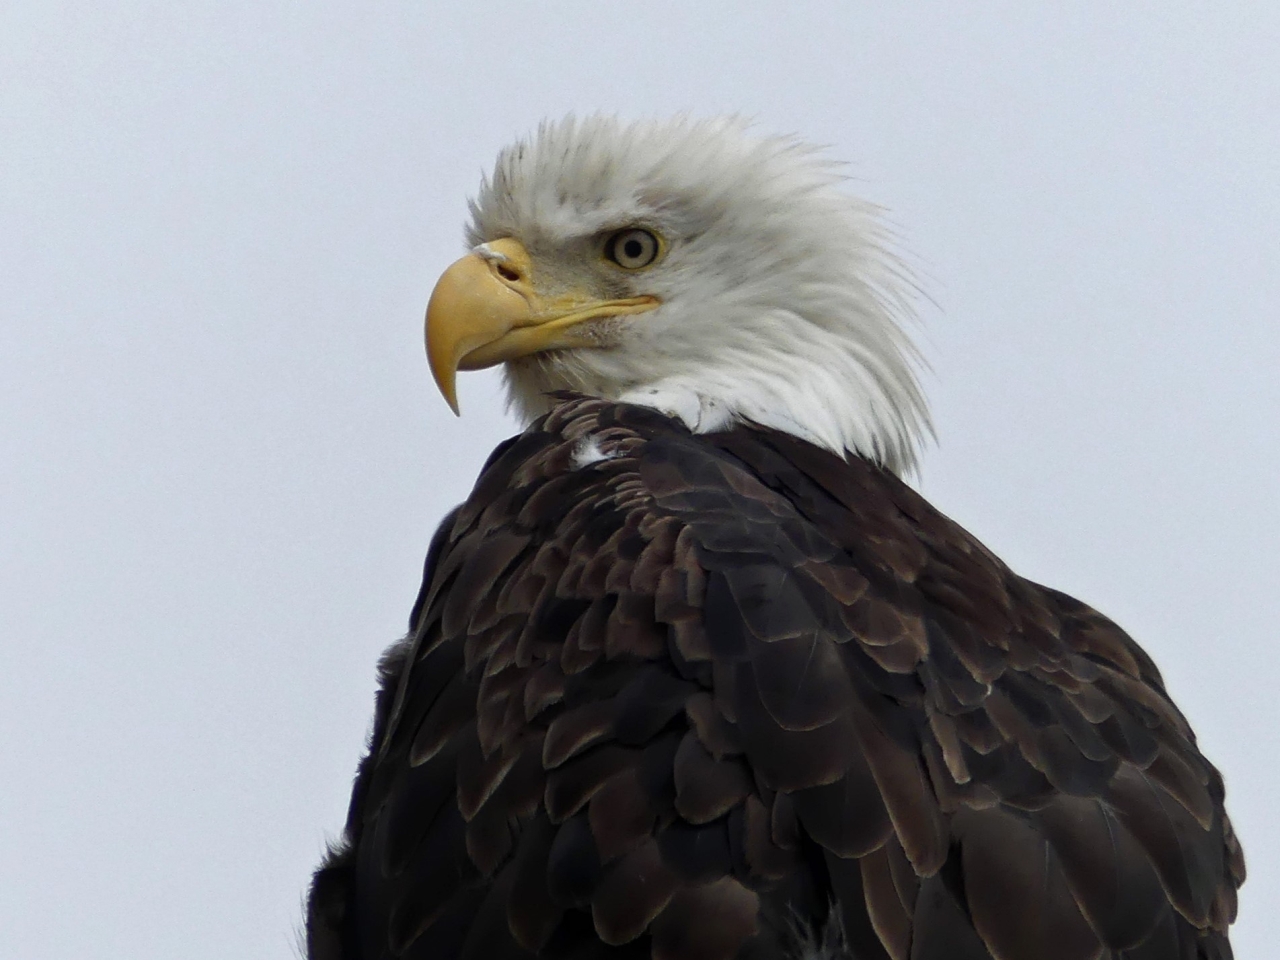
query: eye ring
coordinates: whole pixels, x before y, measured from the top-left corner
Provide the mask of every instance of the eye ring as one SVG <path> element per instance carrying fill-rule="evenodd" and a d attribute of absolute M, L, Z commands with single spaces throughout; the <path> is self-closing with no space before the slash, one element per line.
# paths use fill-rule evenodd
<path fill-rule="evenodd" d="M 605 243 L 605 255 L 607 259 L 626 270 L 639 270 L 651 265 L 657 260 L 662 251 L 662 243 L 658 236 L 646 229 L 633 227 L 620 230 L 610 236 Z"/>

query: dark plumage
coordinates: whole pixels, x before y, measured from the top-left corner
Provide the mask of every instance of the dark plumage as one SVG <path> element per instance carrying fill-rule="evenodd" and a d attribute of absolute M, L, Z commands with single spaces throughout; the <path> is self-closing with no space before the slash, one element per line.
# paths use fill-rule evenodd
<path fill-rule="evenodd" d="M 1021 578 L 889 472 L 853 455 L 845 459 L 786 433 L 746 426 L 700 436 L 652 409 L 565 396 L 550 414 L 495 451 L 470 497 L 436 532 L 409 635 L 386 653 L 370 751 L 359 770 L 345 835 L 316 874 L 307 921 L 311 960 L 650 957 L 660 960 L 779 957 L 839 944 L 857 960 L 1225 960 L 1244 862 L 1223 807 L 1223 787 L 1146 654 L 1119 628 L 1079 601 Z"/>

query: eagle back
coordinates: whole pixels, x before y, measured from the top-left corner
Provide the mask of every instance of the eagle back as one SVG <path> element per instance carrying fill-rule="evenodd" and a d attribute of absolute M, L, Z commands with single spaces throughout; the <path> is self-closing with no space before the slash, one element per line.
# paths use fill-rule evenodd
<path fill-rule="evenodd" d="M 1022 579 L 890 473 L 860 458 L 842 459 L 792 436 L 747 426 L 700 437 L 652 409 L 571 397 L 494 453 L 469 498 L 436 533 L 408 637 L 387 653 L 370 751 L 359 771 L 346 833 L 316 877 L 308 922 L 313 960 L 404 958 L 606 958 L 855 957 L 861 960 L 1225 960 L 1243 861 L 1223 808 L 1223 784 L 1167 695 L 1154 664 L 1124 632 L 1084 604 Z"/>

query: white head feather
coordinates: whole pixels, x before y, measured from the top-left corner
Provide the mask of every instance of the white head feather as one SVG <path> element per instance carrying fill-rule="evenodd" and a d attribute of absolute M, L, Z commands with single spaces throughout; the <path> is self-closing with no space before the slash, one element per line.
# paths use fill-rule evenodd
<path fill-rule="evenodd" d="M 511 236 L 527 246 L 538 273 L 592 284 L 612 296 L 656 295 L 663 303 L 653 312 L 599 322 L 597 347 L 539 353 L 505 365 L 510 401 L 520 415 L 531 418 L 550 408 L 549 391 L 565 390 L 651 406 L 678 416 L 697 432 L 714 431 L 744 420 L 794 433 L 835 452 L 860 454 L 900 473 L 914 469 L 920 442 L 931 433 L 928 412 L 915 373 L 920 358 L 906 330 L 912 283 L 888 250 L 877 207 L 841 192 L 839 168 L 811 147 L 790 138 L 753 136 L 740 119 L 624 122 L 598 116 L 542 124 L 535 135 L 503 150 L 472 204 L 471 245 Z M 634 225 L 659 233 L 668 243 L 667 255 L 650 269 L 629 274 L 603 262 L 598 254 L 604 235 Z"/>

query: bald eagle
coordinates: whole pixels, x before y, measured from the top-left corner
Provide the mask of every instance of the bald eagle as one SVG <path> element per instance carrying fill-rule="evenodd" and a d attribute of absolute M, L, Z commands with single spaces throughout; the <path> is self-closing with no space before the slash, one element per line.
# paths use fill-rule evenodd
<path fill-rule="evenodd" d="M 467 253 L 440 278 L 427 309 L 426 344 L 435 381 L 456 412 L 455 371 L 503 364 L 511 403 L 530 425 L 492 453 L 468 500 L 443 521 L 431 544 L 408 635 L 385 653 L 369 751 L 359 766 L 345 831 L 314 876 L 306 921 L 310 960 L 852 958 L 870 960 L 1226 960 L 1244 859 L 1224 808 L 1224 787 L 1146 653 L 1118 627 L 1082 602 L 1022 578 L 904 483 L 930 430 L 908 323 L 909 279 L 891 255 L 875 208 L 842 192 L 838 168 L 800 142 L 758 136 L 738 121 L 624 123 L 601 117 L 551 123 L 502 152 L 471 206 Z"/>

